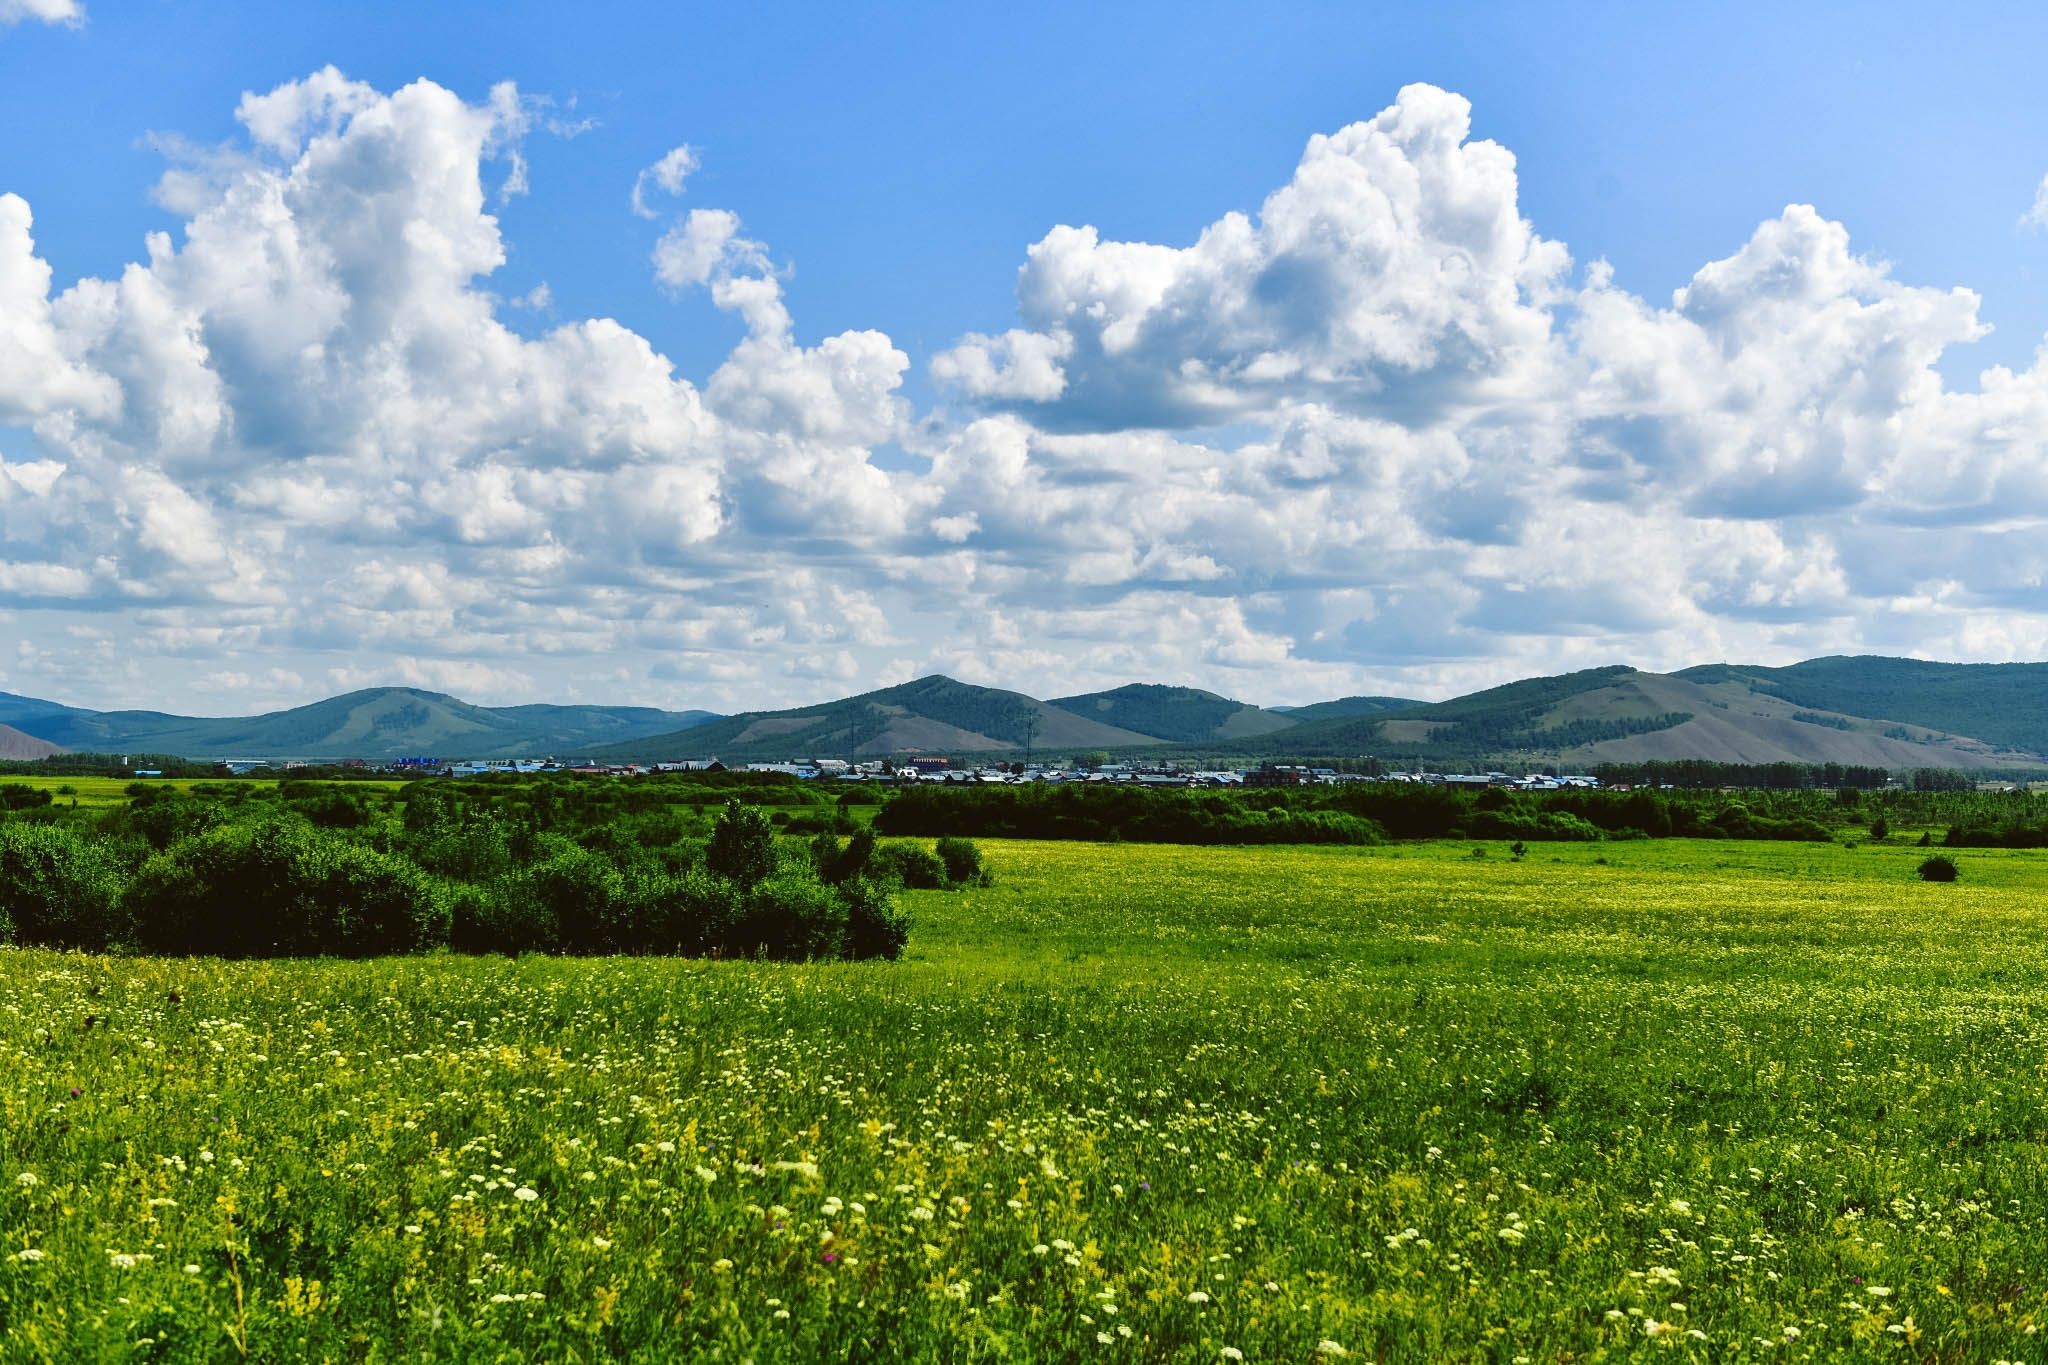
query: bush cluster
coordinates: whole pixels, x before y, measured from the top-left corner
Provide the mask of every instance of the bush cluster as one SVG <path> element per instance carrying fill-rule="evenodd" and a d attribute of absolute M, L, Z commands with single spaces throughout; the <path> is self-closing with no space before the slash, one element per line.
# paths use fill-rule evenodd
<path fill-rule="evenodd" d="M 1195 844 L 1378 844 L 1386 833 L 1376 822 L 1339 810 L 1310 808 L 1252 798 L 1249 794 L 1154 789 L 1106 784 L 1032 785 L 943 790 L 916 786 L 899 792 L 876 815 L 875 828 L 890 835 L 1011 837 Z"/>
<path fill-rule="evenodd" d="M 428 951 L 675 954 L 796 960 L 898 957 L 908 940 L 908 922 L 893 893 L 900 885 L 953 885 L 983 874 L 973 845 L 936 853 L 914 846 L 869 847 L 856 865 L 840 859 L 830 874 L 796 848 L 780 847 L 761 811 L 731 800 L 698 861 L 686 850 L 650 846 L 605 827 L 584 828 L 579 839 L 538 826 L 530 810 L 505 814 L 429 787 L 409 801 L 399 829 L 389 829 L 352 794 L 313 790 L 242 812 L 165 792 L 136 797 L 124 817 L 150 852 L 131 870 L 108 840 L 71 826 L 15 821 L 0 823 L 0 942 L 97 951 L 125 948 L 171 955 L 360 957 Z"/>

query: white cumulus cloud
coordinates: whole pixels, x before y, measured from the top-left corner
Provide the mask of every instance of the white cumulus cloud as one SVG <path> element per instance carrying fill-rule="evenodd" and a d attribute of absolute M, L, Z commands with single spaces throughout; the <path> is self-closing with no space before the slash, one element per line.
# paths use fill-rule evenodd
<path fill-rule="evenodd" d="M 1023 252 L 1014 327 L 969 335 L 926 359 L 944 402 L 922 411 L 903 393 L 913 356 L 877 329 L 806 335 L 785 291 L 790 268 L 727 207 L 700 205 L 650 232 L 651 286 L 678 311 L 722 309 L 744 334 L 707 376 L 683 376 L 650 339 L 610 318 L 559 318 L 545 285 L 506 298 L 501 198 L 528 190 L 521 148 L 551 106 L 504 83 L 471 100 L 427 79 L 384 91 L 328 68 L 240 100 L 236 140 L 199 150 L 170 136 L 158 201 L 181 221 L 108 276 L 56 281 L 24 199 L 0 191 L 0 597 L 18 641 L 9 681 L 85 702 L 197 706 L 207 685 L 259 703 L 304 701 L 292 688 L 404 680 L 500 700 L 579 696 L 725 708 L 795 702 L 932 669 L 1055 695 L 1137 679 L 1188 682 L 1270 703 L 1365 691 L 1429 695 L 1617 659 L 1652 667 L 1872 649 L 2022 658 L 2048 642 L 2048 359 L 1952 385 L 1940 361 L 1984 331 L 1976 295 L 1868 257 L 1817 207 L 1789 205 L 1662 301 L 1634 294 L 1600 261 L 1582 268 L 1523 215 L 1512 153 L 1474 134 L 1462 97 L 1412 85 L 1377 115 L 1313 138 L 1254 213 L 1223 213 L 1186 244 L 1113 241 L 1091 226 L 1054 226 Z M 698 153 L 679 145 L 640 176 L 633 211 L 683 193 Z"/>

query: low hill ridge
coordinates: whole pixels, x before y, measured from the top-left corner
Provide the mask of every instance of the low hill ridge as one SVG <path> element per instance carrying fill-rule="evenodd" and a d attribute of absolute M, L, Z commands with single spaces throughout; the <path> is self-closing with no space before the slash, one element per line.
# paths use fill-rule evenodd
<path fill-rule="evenodd" d="M 726 761 L 768 761 L 826 755 L 868 757 L 896 755 L 1011 752 L 1030 748 L 1072 750 L 1112 749 L 1159 744 L 1156 738 L 1075 714 L 1020 693 L 963 683 L 943 675 L 930 675 L 904 684 L 822 704 L 785 710 L 743 713 L 676 733 L 623 742 L 600 752 L 602 757 L 639 760 L 719 757 Z"/>
<path fill-rule="evenodd" d="M 1780 667 L 1712 663 L 1661 676 L 1618 665 L 1525 679 L 1434 704 L 1379 696 L 1346 697 L 1280 712 L 1191 687 L 1138 683 L 1045 701 L 936 674 L 839 700 L 728 716 L 633 707 L 527 705 L 490 708 L 417 687 L 371 688 L 256 717 L 199 718 L 144 711 L 97 712 L 0 691 L 0 745 L 210 757 L 330 758 L 584 756 L 626 761 L 717 757 L 729 762 L 918 755 L 1144 753 L 1179 759 L 1375 758 L 1391 766 L 1577 766 L 1689 758 L 1728 762 L 1996 769 L 2048 767 L 2048 663 L 1969 665 L 1869 656 L 1833 656 Z"/>
<path fill-rule="evenodd" d="M 1243 739 L 1287 729 L 1296 723 L 1295 718 L 1194 688 L 1151 684 L 1130 684 L 1110 690 L 1054 699 L 1049 704 L 1064 711 L 1161 740 L 1184 743 L 1224 739 Z"/>
<path fill-rule="evenodd" d="M 252 757 L 315 759 L 390 759 L 414 755 L 497 758 L 553 753 L 576 754 L 643 734 L 671 732 L 711 717 L 709 712 L 675 712 L 643 707 L 527 705 L 499 708 L 477 706 L 443 693 L 412 687 L 385 687 L 360 690 L 290 709 L 245 717 L 190 717 L 143 710 L 93 712 L 11 697 L 0 698 L 0 711 L 17 730 L 69 750 L 177 754 L 193 758 Z"/>

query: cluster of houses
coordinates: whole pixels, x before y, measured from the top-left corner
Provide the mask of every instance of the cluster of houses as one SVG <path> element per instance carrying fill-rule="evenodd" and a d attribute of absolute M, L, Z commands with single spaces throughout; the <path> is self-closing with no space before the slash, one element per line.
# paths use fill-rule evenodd
<path fill-rule="evenodd" d="M 899 784 L 1024 784 L 1105 783 L 1167 788 L 1285 788 L 1367 781 L 1425 784 L 1470 789 L 1494 787 L 1534 791 L 1600 787 L 1600 779 L 1588 775 L 1404 772 L 1365 773 L 1318 766 L 1269 763 L 1243 769 L 1191 768 L 1164 761 L 1087 763 L 1070 760 L 1025 764 L 954 765 L 945 757 L 858 761 L 832 758 L 728 765 L 714 758 L 645 764 L 560 761 L 552 759 L 451 760 L 418 755 L 378 764 L 382 771 L 419 776 L 471 777 L 557 773 L 616 776 L 664 773 L 741 771 L 784 774 L 805 781 L 854 781 Z M 225 764 L 236 772 L 306 767 L 305 763 L 233 758 Z M 373 765 L 358 758 L 345 766 L 367 768 Z"/>

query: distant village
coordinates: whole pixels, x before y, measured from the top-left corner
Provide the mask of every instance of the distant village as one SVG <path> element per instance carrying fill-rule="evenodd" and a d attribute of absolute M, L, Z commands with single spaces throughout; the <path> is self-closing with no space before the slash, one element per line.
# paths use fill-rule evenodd
<path fill-rule="evenodd" d="M 1499 788 L 1536 791 L 1602 787 L 1599 778 L 1589 775 L 1483 773 L 1391 772 L 1368 773 L 1294 764 L 1268 764 L 1232 769 L 1193 768 L 1167 761 L 1085 763 L 1074 758 L 1041 763 L 956 764 L 949 757 L 918 757 L 896 760 L 811 759 L 806 761 L 725 763 L 715 758 L 639 764 L 562 762 L 554 759 L 458 760 L 419 756 L 378 763 L 352 758 L 339 766 L 413 776 L 475 777 L 553 773 L 624 776 L 658 773 L 727 772 L 779 773 L 802 781 L 846 781 L 888 784 L 1123 784 L 1159 788 L 1281 788 L 1361 782 L 1424 784 L 1468 789 Z M 320 766 L 304 762 L 263 759 L 226 759 L 223 764 L 237 775 Z"/>

